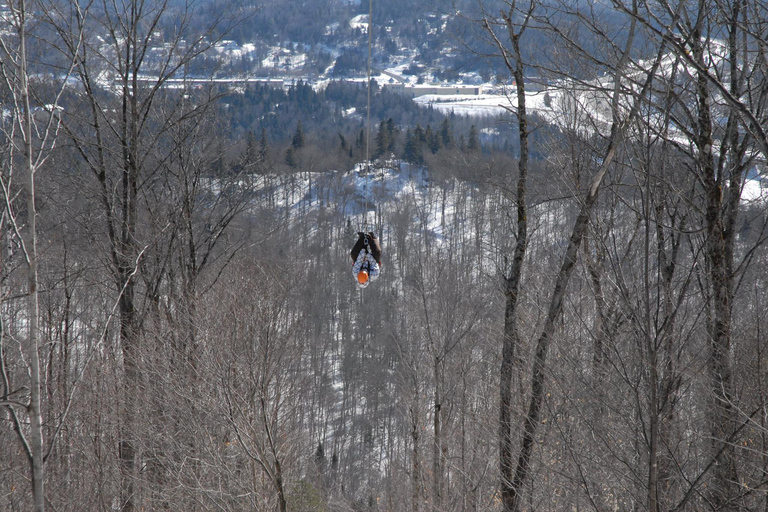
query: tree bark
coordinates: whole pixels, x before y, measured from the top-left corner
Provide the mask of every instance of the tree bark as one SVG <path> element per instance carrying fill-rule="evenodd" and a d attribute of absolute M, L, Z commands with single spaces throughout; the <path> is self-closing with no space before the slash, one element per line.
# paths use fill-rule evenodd
<path fill-rule="evenodd" d="M 517 87 L 516 102 L 520 149 L 520 158 L 518 162 L 518 176 L 515 196 L 517 228 L 515 237 L 516 241 L 509 273 L 505 278 L 505 308 L 500 375 L 499 432 L 500 487 L 502 500 L 505 510 L 513 510 L 515 492 L 513 480 L 514 457 L 513 440 L 513 379 L 516 366 L 519 335 L 517 320 L 518 316 L 518 303 L 523 266 L 528 241 L 527 226 L 527 206 L 526 197 L 529 149 L 524 75 L 525 69 L 520 48 L 520 41 L 525 27 L 525 23 L 516 33 L 513 18 L 516 14 L 513 8 L 502 16 L 513 48 L 509 53 L 494 34 L 486 21 L 486 28 L 493 37 L 497 46 L 502 53 L 506 66 L 515 79 Z M 531 2 L 529 16 L 533 9 Z"/>
<path fill-rule="evenodd" d="M 29 436 L 30 452 L 28 453 L 31 473 L 34 508 L 35 512 L 43 512 L 45 508 L 43 432 L 42 425 L 40 359 L 39 350 L 39 315 L 37 237 L 35 194 L 35 170 L 32 140 L 33 136 L 26 52 L 26 1 L 20 0 L 18 8 L 19 58 L 19 73 L 21 101 L 23 111 L 24 163 L 26 177 L 25 186 L 27 198 L 27 219 L 25 247 L 27 262 L 28 294 L 27 298 L 28 332 L 26 356 L 28 360 L 30 375 L 30 400 L 27 408 L 29 416 Z"/>
<path fill-rule="evenodd" d="M 442 406 L 442 373 L 440 370 L 441 363 L 438 357 L 435 356 L 433 372 L 435 381 L 434 398 L 434 418 L 433 469 L 433 505 L 438 509 L 442 509 L 444 469 L 443 462 Z"/>
<path fill-rule="evenodd" d="M 412 444 L 411 457 L 411 490 L 412 512 L 419 512 L 420 508 L 421 494 L 420 485 L 421 487 L 421 469 L 419 444 L 420 440 L 419 424 L 418 417 L 419 405 L 418 390 L 413 395 L 415 403 L 412 406 L 410 411 L 411 421 L 411 440 Z"/>
<path fill-rule="evenodd" d="M 723 192 L 724 184 L 721 177 L 717 176 L 712 151 L 713 147 L 712 126 L 709 108 L 710 102 L 707 79 L 699 72 L 697 86 L 699 114 L 697 145 L 699 152 L 700 167 L 706 196 L 705 222 L 707 235 L 706 248 L 707 265 L 712 295 L 712 319 L 710 323 L 710 368 L 712 392 L 711 430 L 712 448 L 717 460 L 713 470 L 713 480 L 709 493 L 714 509 L 719 510 L 737 510 L 738 506 L 733 500 L 738 494 L 738 481 L 735 462 L 735 450 L 733 444 L 727 441 L 737 425 L 733 403 L 733 388 L 731 362 L 731 296 L 732 278 L 730 270 L 732 253 L 728 248 L 733 246 L 726 240 L 725 223 L 723 217 Z M 693 51 L 698 61 L 704 59 L 703 49 L 695 45 L 699 49 Z"/>
<path fill-rule="evenodd" d="M 547 355 L 555 327 L 556 320 L 560 316 L 567 286 L 578 256 L 578 252 L 593 207 L 597 199 L 598 188 L 615 152 L 615 144 L 609 150 L 603 163 L 603 167 L 599 172 L 575 222 L 566 253 L 558 275 L 543 329 L 537 343 L 532 372 L 531 393 L 527 415 L 523 421 L 523 432 L 520 450 L 513 479 L 509 489 L 509 502 L 505 502 L 505 510 L 515 511 L 520 510 L 522 496 L 520 492 L 527 481 L 533 445 L 545 393 L 545 370 Z"/>

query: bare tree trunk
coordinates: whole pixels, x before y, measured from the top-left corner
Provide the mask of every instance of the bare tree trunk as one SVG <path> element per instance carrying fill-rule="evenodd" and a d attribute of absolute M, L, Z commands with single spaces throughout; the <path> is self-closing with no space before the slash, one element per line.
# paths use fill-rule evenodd
<path fill-rule="evenodd" d="M 26 6 L 24 0 L 20 0 L 18 7 L 19 25 L 20 90 L 24 121 L 22 126 L 24 141 L 24 165 L 26 176 L 25 189 L 27 196 L 27 219 L 25 247 L 27 262 L 28 295 L 27 318 L 28 324 L 27 353 L 30 375 L 30 399 L 28 407 L 29 421 L 30 466 L 31 471 L 34 508 L 35 512 L 43 512 L 45 508 L 43 435 L 42 426 L 40 360 L 39 351 L 39 309 L 37 259 L 37 238 L 35 192 L 35 171 L 32 139 L 33 135 L 29 91 L 26 51 Z"/>
<path fill-rule="evenodd" d="M 8 406 L 13 425 L 30 467 L 30 479 L 34 511 L 42 512 L 46 507 L 45 493 L 46 461 L 62 428 L 72 396 L 64 382 L 65 410 L 50 427 L 52 432 L 46 448 L 43 415 L 43 388 L 46 378 L 50 378 L 50 402 L 54 400 L 54 376 L 42 374 L 41 348 L 47 345 L 44 341 L 46 333 L 40 327 L 39 267 L 37 209 L 37 175 L 54 146 L 60 121 L 58 102 L 66 86 L 66 80 L 50 95 L 47 109 L 37 109 L 33 116 L 33 106 L 42 102 L 30 83 L 28 44 L 33 39 L 27 29 L 38 24 L 44 25 L 52 19 L 45 14 L 38 16 L 27 0 L 10 1 L 3 21 L 16 35 L 0 38 L 0 83 L 8 89 L 2 91 L 6 109 L 11 108 L 11 128 L 3 124 L 2 134 L 8 146 L 8 159 L 0 158 L 5 172 L 0 177 L 4 206 L 3 225 L 7 219 L 11 235 L 19 242 L 26 266 L 26 292 L 19 296 L 26 304 L 26 312 L 21 323 L 26 329 L 26 336 L 18 336 L 29 399 L 27 403 L 0 400 L 0 404 Z M 14 394 L 9 388 L 12 381 L 7 370 L 0 334 L 0 362 L 5 392 Z M 20 189 L 11 184 L 18 164 Z M 27 416 L 25 420 L 20 419 L 16 411 L 23 411 Z M 76 31 L 71 34 L 73 40 L 78 41 L 80 35 Z M 53 349 L 49 367 L 53 368 Z M 24 221 L 20 223 L 19 214 L 24 215 Z M 16 152 L 22 153 L 17 159 Z M 65 362 L 68 354 L 65 349 Z"/>
<path fill-rule="evenodd" d="M 136 410 L 136 396 L 138 388 L 139 373 L 136 350 L 136 336 L 133 327 L 133 295 L 134 285 L 129 281 L 124 288 L 124 292 L 120 299 L 119 309 L 120 315 L 120 337 L 122 344 L 122 350 L 124 369 L 123 400 L 123 407 L 121 414 L 119 453 L 121 476 L 121 511 L 130 512 L 134 510 L 134 484 L 133 486 L 136 453 L 133 440 Z"/>
<path fill-rule="evenodd" d="M 712 404 L 710 423 L 713 455 L 718 459 L 713 469 L 713 480 L 709 493 L 714 510 L 735 510 L 739 507 L 733 500 L 739 493 L 735 461 L 735 451 L 733 443 L 729 439 L 737 424 L 733 402 L 733 387 L 731 363 L 731 315 L 732 277 L 731 271 L 732 243 L 728 238 L 727 226 L 730 220 L 723 215 L 736 215 L 729 212 L 723 212 L 723 197 L 725 185 L 723 178 L 716 169 L 713 154 L 714 144 L 708 79 L 703 72 L 697 72 L 698 128 L 696 138 L 700 170 L 705 191 L 706 257 L 712 296 L 712 319 L 709 332 L 711 354 L 710 361 Z M 700 40 L 692 41 L 694 59 L 704 68 L 705 54 Z M 701 29 L 698 25 L 693 32 L 694 37 L 701 38 Z M 739 194 L 737 190 L 730 190 L 730 194 Z M 733 162 L 729 165 L 737 166 L 739 162 Z"/>
<path fill-rule="evenodd" d="M 644 97 L 650 87 L 651 79 L 658 68 L 663 54 L 663 48 L 659 49 L 655 60 L 648 73 L 640 92 L 636 95 L 631 110 L 622 116 L 619 107 L 622 94 L 621 85 L 634 39 L 636 23 L 633 18 L 630 25 L 626 44 L 613 76 L 613 92 L 611 100 L 612 124 L 607 146 L 601 163 L 591 183 L 573 227 L 567 248 L 557 277 L 542 331 L 537 342 L 531 375 L 531 392 L 527 414 L 523 421 L 523 430 L 521 444 L 514 475 L 508 490 L 508 498 L 504 500 L 505 510 L 519 511 L 523 502 L 521 492 L 527 482 L 535 436 L 538 426 L 545 393 L 545 372 L 547 355 L 557 320 L 561 314 L 567 286 L 576 263 L 580 246 L 588 225 L 590 216 L 597 199 L 601 184 L 611 165 L 626 130 L 636 117 L 639 111 L 640 98 Z M 633 1 L 633 11 L 637 12 L 637 3 Z"/>
<path fill-rule="evenodd" d="M 41 390 L 42 392 L 39 329 L 38 265 L 35 190 L 36 157 L 34 137 L 39 134 L 34 128 L 30 100 L 31 96 L 27 56 L 27 20 L 28 12 L 25 0 L 11 3 L 8 19 L 18 38 L 18 46 L 12 50 L 4 41 L 0 41 L 0 55 L 4 57 L 0 68 L 3 84 L 8 86 L 7 95 L 12 98 L 13 112 L 20 136 L 21 162 L 21 181 L 26 205 L 17 209 L 25 212 L 26 222 L 22 224 L 18 221 L 11 184 L 14 170 L 13 163 L 18 140 L 10 140 L 9 174 L 2 176 L 2 187 L 5 212 L 11 229 L 20 242 L 26 265 L 26 317 L 25 322 L 27 334 L 20 342 L 22 356 L 28 376 L 29 401 L 25 403 L 1 400 L 1 404 L 8 407 L 16 433 L 26 455 L 30 470 L 30 478 L 34 511 L 41 512 L 45 509 L 45 469 Z M 10 381 L 6 371 L 4 358 L 0 356 L 0 362 L 3 366 L 3 380 L 6 393 L 14 393 L 9 388 Z M 27 423 L 19 417 L 14 407 L 24 411 L 27 416 Z M 10 133 L 15 133 L 16 126 Z M 3 131 L 7 137 L 9 132 Z"/>
<path fill-rule="evenodd" d="M 421 494 L 421 468 L 419 444 L 420 440 L 419 422 L 418 418 L 419 410 L 419 406 L 418 387 L 414 395 L 414 403 L 411 408 L 410 412 L 411 420 L 411 433 L 410 431 L 412 445 L 411 456 L 411 490 L 412 512 L 419 512 L 420 508 Z"/>
<path fill-rule="evenodd" d="M 575 222 L 563 262 L 559 271 L 543 329 L 537 343 L 532 372 L 532 387 L 528 410 L 523 423 L 523 432 L 520 450 L 514 474 L 509 490 L 509 503 L 504 502 L 506 510 L 518 511 L 522 504 L 521 490 L 527 482 L 534 440 L 540 419 L 540 414 L 545 392 L 544 388 L 546 359 L 557 319 L 561 314 L 566 288 L 577 259 L 578 250 L 589 220 L 592 208 L 596 201 L 598 188 L 607 169 L 606 164 L 610 165 L 616 146 L 612 145 L 607 154 L 602 169 L 598 174 Z"/>
<path fill-rule="evenodd" d="M 287 503 L 282 465 L 281 460 L 281 456 L 274 440 L 274 433 L 271 426 L 272 423 L 268 417 L 267 411 L 268 405 L 264 394 L 269 391 L 262 387 L 262 396 L 260 400 L 261 412 L 264 429 L 268 444 L 268 449 L 274 461 L 273 474 L 273 482 L 278 500 L 278 508 L 279 512 L 287 512 Z"/>
<path fill-rule="evenodd" d="M 512 431 L 513 427 L 513 379 L 516 363 L 519 340 L 518 323 L 518 303 L 523 266 L 528 241 L 527 226 L 527 209 L 526 196 L 529 150 L 524 74 L 525 70 L 520 47 L 520 41 L 535 4 L 531 2 L 525 17 L 526 21 L 515 30 L 516 26 L 513 21 L 517 13 L 513 3 L 508 12 L 503 13 L 503 20 L 513 49 L 509 52 L 497 37 L 486 19 L 485 27 L 493 39 L 517 85 L 517 108 L 515 113 L 518 121 L 520 152 L 516 193 L 514 200 L 517 206 L 517 223 L 516 242 L 509 273 L 505 278 L 505 311 L 500 374 L 499 437 L 500 489 L 504 510 L 514 510 L 516 492 L 513 481 L 514 456 Z"/>
<path fill-rule="evenodd" d="M 444 468 L 443 466 L 442 411 L 442 398 L 441 394 L 442 383 L 439 357 L 435 357 L 433 372 L 435 381 L 434 398 L 434 416 L 433 421 L 434 425 L 433 462 L 433 506 L 437 509 L 442 509 Z"/>
<path fill-rule="evenodd" d="M 595 240 L 594 246 L 589 245 L 589 239 L 585 239 L 583 254 L 593 291 L 595 306 L 595 314 L 593 327 L 594 335 L 592 364 L 593 384 L 598 395 L 602 396 L 605 373 L 605 355 L 607 339 L 608 320 L 606 317 L 608 309 L 602 282 L 603 278 L 605 253 L 601 240 Z M 591 254 L 594 250 L 596 254 L 594 260 Z"/>
<path fill-rule="evenodd" d="M 126 45 L 126 74 L 122 77 L 122 104 L 121 127 L 122 174 L 120 190 L 119 237 L 113 240 L 112 250 L 118 279 L 117 286 L 123 288 L 119 306 L 120 320 L 120 337 L 123 355 L 124 373 L 124 405 L 119 450 L 121 469 L 121 493 L 122 511 L 129 512 L 135 511 L 134 498 L 134 486 L 136 450 L 133 438 L 136 412 L 135 399 L 137 394 L 140 375 L 138 347 L 139 337 L 137 326 L 135 299 L 136 293 L 134 274 L 135 257 L 138 253 L 135 237 L 137 211 L 138 163 L 138 136 L 136 132 L 140 120 L 135 96 L 131 91 L 138 91 L 137 72 L 131 69 L 132 57 L 129 53 L 133 50 L 132 45 Z M 132 37 L 136 40 L 136 21 L 132 19 Z"/>
<path fill-rule="evenodd" d="M 643 324 L 645 351 L 647 359 L 646 363 L 649 373 L 648 382 L 650 393 L 648 408 L 649 412 L 648 481 L 647 489 L 648 508 L 649 512 L 659 512 L 658 479 L 658 460 L 660 427 L 660 412 L 658 391 L 659 381 L 658 354 L 655 339 L 652 335 L 651 290 L 650 276 L 651 272 L 651 261 L 650 248 L 651 238 L 650 225 L 651 221 L 650 214 L 650 197 L 645 201 L 645 220 L 644 253 L 643 261 L 644 265 L 643 281 L 644 305 L 644 320 Z M 646 186 L 646 192 L 650 195 L 649 187 Z"/>

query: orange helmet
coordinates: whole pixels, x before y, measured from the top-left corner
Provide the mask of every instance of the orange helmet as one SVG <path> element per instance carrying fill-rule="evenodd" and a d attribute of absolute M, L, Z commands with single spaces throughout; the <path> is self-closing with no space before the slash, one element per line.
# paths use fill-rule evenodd
<path fill-rule="evenodd" d="M 360 284 L 366 284 L 369 278 L 368 274 L 365 270 L 361 270 L 358 274 L 357 277 L 359 285 Z"/>

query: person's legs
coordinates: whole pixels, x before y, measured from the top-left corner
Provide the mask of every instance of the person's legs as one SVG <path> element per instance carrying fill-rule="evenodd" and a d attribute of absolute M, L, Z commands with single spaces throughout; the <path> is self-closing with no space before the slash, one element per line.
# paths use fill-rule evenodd
<path fill-rule="evenodd" d="M 359 237 L 352 249 L 350 253 L 351 259 L 352 257 L 353 262 L 356 261 L 360 251 L 364 249 L 365 245 L 365 233 L 358 233 Z"/>
<path fill-rule="evenodd" d="M 369 246 L 369 250 L 376 261 L 380 264 L 381 262 L 381 254 L 382 252 L 380 243 L 373 232 L 369 232 L 368 235 L 370 242 Z"/>

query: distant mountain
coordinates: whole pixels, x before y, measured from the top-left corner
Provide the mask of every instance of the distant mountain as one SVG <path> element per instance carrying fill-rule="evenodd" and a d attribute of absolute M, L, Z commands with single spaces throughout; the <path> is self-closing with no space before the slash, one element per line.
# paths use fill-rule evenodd
<path fill-rule="evenodd" d="M 216 69 L 221 75 L 233 72 L 260 74 L 294 73 L 306 76 L 331 74 L 336 77 L 361 76 L 367 65 L 369 3 L 361 0 L 277 0 L 256 1 L 208 0 L 200 5 L 197 23 L 193 23 L 189 30 L 205 26 L 206 20 L 223 12 L 237 12 L 237 23 L 222 36 L 236 45 L 250 49 Z M 408 0 L 373 0 L 373 39 L 372 58 L 375 66 L 386 66 L 395 60 L 407 57 L 419 66 L 413 69 L 431 70 L 440 79 L 450 80 L 458 71 L 482 73 L 486 78 L 491 76 L 494 64 L 467 50 L 466 46 L 482 50 L 478 36 L 481 28 L 456 13 L 466 13 L 475 3 L 468 0 L 431 0 L 416 2 Z M 169 15 L 166 30 L 172 30 L 175 21 Z M 301 60 L 294 59 L 295 55 L 303 55 Z M 181 4 L 182 0 L 174 0 L 173 4 Z"/>

